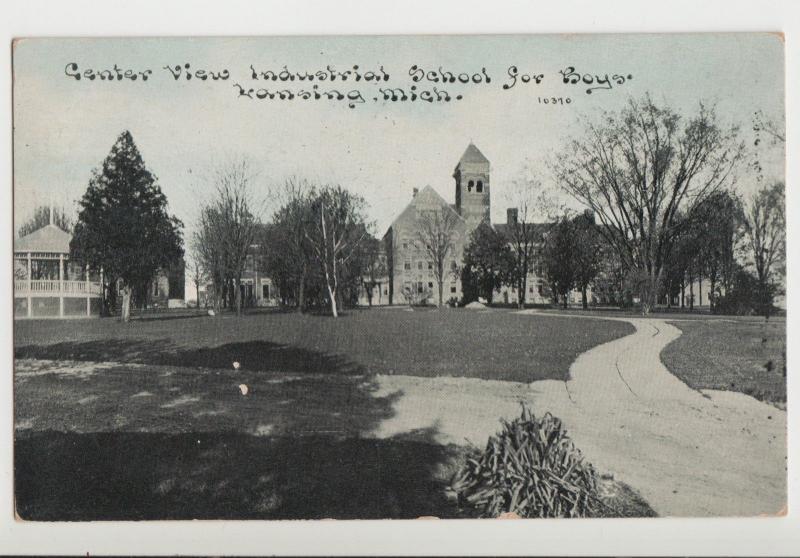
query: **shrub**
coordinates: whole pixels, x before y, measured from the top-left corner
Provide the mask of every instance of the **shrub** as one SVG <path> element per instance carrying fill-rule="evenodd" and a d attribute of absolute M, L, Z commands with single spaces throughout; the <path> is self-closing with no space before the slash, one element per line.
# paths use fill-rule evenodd
<path fill-rule="evenodd" d="M 582 455 L 567 435 L 560 420 L 549 413 L 538 419 L 523 405 L 521 417 L 512 422 L 502 421 L 503 429 L 496 435 L 489 438 L 486 448 L 483 452 L 474 452 L 454 478 L 452 486 L 462 507 L 471 508 L 482 517 L 496 517 L 502 513 L 513 512 L 522 517 L 584 517 L 594 515 L 599 505 L 596 473 L 591 464 L 584 462 Z"/>
<path fill-rule="evenodd" d="M 756 278 L 750 273 L 741 269 L 735 273 L 732 286 L 725 294 L 720 294 L 715 298 L 713 312 L 717 314 L 740 315 L 750 315 L 757 314 L 765 316 L 773 312 L 773 301 L 778 288 L 772 284 L 761 286 Z"/>

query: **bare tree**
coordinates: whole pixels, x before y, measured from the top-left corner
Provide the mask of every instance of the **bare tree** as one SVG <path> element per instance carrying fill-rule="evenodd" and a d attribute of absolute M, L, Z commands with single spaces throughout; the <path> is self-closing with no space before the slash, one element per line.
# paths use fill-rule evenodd
<path fill-rule="evenodd" d="M 386 276 L 387 272 L 386 260 L 381 242 L 372 236 L 368 236 L 363 241 L 362 246 L 360 262 L 362 269 L 362 285 L 365 290 L 368 300 L 368 304 L 371 308 L 374 290 L 378 284 L 378 280 Z"/>
<path fill-rule="evenodd" d="M 556 201 L 551 192 L 544 188 L 541 181 L 527 166 L 517 179 L 512 182 L 507 199 L 511 206 L 507 230 L 508 240 L 511 245 L 516 262 L 514 274 L 517 282 L 518 302 L 518 308 L 524 308 L 527 289 L 527 278 L 534 265 L 534 254 L 537 246 L 541 244 L 541 227 L 537 227 L 536 219 L 548 219 L 552 221 L 559 212 Z"/>
<path fill-rule="evenodd" d="M 237 315 L 241 315 L 242 302 L 241 283 L 247 256 L 254 242 L 258 222 L 250 188 L 253 177 L 247 161 L 243 160 L 219 168 L 213 174 L 212 179 L 216 189 L 214 198 L 201 209 L 199 226 L 195 236 L 195 246 L 203 266 L 213 281 L 215 310 L 219 310 L 223 296 L 232 288 Z"/>
<path fill-rule="evenodd" d="M 420 211 L 417 217 L 417 236 L 425 252 L 432 262 L 434 275 L 438 286 L 438 306 L 443 305 L 443 288 L 444 280 L 451 271 L 446 265 L 447 258 L 454 253 L 454 236 L 459 218 L 456 213 L 448 208 L 440 208 L 440 209 Z"/>
<path fill-rule="evenodd" d="M 200 301 L 199 290 L 200 286 L 204 284 L 207 279 L 206 273 L 202 263 L 202 259 L 199 254 L 193 253 L 187 262 L 187 266 L 190 279 L 195 287 L 197 308 L 200 308 Z M 196 250 L 193 247 L 193 252 Z"/>
<path fill-rule="evenodd" d="M 772 143 L 778 144 L 785 144 L 785 127 L 783 122 L 774 120 L 765 116 L 763 112 L 759 110 L 754 114 L 753 123 L 753 129 L 756 134 L 756 146 L 760 143 L 761 134 L 763 133 Z"/>
<path fill-rule="evenodd" d="M 212 292 L 207 294 L 207 299 L 210 295 L 212 306 L 216 314 L 220 312 L 225 292 L 225 288 L 229 281 L 228 267 L 223 239 L 224 235 L 220 218 L 218 213 L 211 205 L 202 207 L 193 240 L 194 250 L 211 283 Z"/>
<path fill-rule="evenodd" d="M 269 268 L 273 275 L 273 279 L 282 291 L 294 293 L 293 299 L 299 312 L 304 311 L 306 288 L 311 271 L 312 259 L 312 250 L 308 237 L 314 225 L 311 213 L 311 203 L 316 195 L 316 188 L 306 180 L 293 177 L 286 180 L 277 195 L 280 206 L 274 213 L 267 237 L 261 244 Z"/>
<path fill-rule="evenodd" d="M 327 186 L 319 190 L 311 203 L 311 230 L 306 232 L 306 237 L 321 267 L 333 316 L 338 317 L 341 304 L 339 288 L 341 272 L 357 252 L 360 244 L 369 234 L 365 222 L 364 214 L 365 204 L 364 199 L 351 193 L 340 186 Z"/>
<path fill-rule="evenodd" d="M 598 123 L 586 122 L 584 137 L 570 141 L 551 166 L 558 183 L 573 197 L 593 211 L 600 224 L 599 231 L 629 269 L 646 279 L 640 283 L 643 313 L 647 313 L 654 306 L 666 261 L 669 257 L 674 239 L 680 230 L 679 210 L 690 213 L 694 207 L 732 181 L 732 172 L 742 156 L 744 147 L 738 140 L 738 128 L 724 129 L 718 124 L 714 109 L 701 103 L 697 113 L 686 120 L 669 107 L 658 106 L 648 95 L 640 100 L 632 100 L 618 113 L 606 113 Z"/>
<path fill-rule="evenodd" d="M 745 234 L 748 251 L 756 272 L 760 293 L 760 303 L 766 306 L 771 305 L 770 287 L 776 282 L 776 275 L 782 276 L 784 272 L 785 258 L 785 187 L 783 182 L 776 182 L 770 187 L 765 188 L 752 195 L 745 209 Z"/>

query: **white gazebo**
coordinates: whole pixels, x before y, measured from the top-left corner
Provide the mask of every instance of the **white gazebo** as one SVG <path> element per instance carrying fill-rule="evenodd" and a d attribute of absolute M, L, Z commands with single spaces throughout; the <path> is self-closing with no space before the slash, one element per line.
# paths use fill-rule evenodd
<path fill-rule="evenodd" d="M 97 274 L 91 272 L 88 266 L 84 268 L 69 262 L 69 247 L 72 236 L 51 223 L 25 236 L 15 239 L 14 248 L 14 318 L 65 318 L 96 317 L 100 315 L 102 295 L 102 270 Z"/>

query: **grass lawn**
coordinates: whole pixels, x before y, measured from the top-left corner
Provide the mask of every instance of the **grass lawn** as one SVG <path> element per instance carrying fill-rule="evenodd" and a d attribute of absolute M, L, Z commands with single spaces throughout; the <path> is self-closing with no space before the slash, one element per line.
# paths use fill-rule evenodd
<path fill-rule="evenodd" d="M 399 309 L 375 309 L 352 312 L 338 319 L 328 317 L 275 312 L 254 314 L 240 318 L 229 316 L 214 318 L 202 315 L 155 319 L 139 319 L 126 324 L 111 319 L 62 321 L 54 320 L 20 321 L 15 324 L 15 357 L 159 364 L 189 367 L 230 368 L 234 361 L 240 362 L 242 369 L 270 372 L 305 372 L 331 374 L 352 374 L 371 373 L 428 376 L 456 376 L 527 382 L 544 379 L 566 380 L 570 365 L 579 354 L 597 345 L 633 333 L 633 327 L 624 323 L 551 318 L 539 319 L 502 310 L 472 311 L 462 309 L 410 311 Z"/>
<path fill-rule="evenodd" d="M 383 439 L 368 437 L 370 431 L 391 414 L 395 395 L 376 397 L 373 382 L 358 376 L 286 376 L 234 370 L 198 370 L 156 365 L 119 365 L 21 360 L 15 378 L 17 424 L 15 446 L 15 492 L 18 515 L 29 520 L 246 519 L 468 517 L 447 494 L 450 479 L 464 460 L 465 448 L 436 444 L 434 427 Z M 600 483 L 604 502 L 621 514 L 643 516 L 654 512 L 625 484 L 606 480 Z M 250 388 L 246 396 L 236 387 L 243 382 Z"/>
<path fill-rule="evenodd" d="M 378 397 L 371 373 L 470 376 L 528 381 L 546 378 L 565 379 L 570 362 L 583 350 L 633 331 L 623 323 L 521 316 L 506 312 L 372 310 L 352 313 L 340 319 L 261 312 L 244 318 L 203 316 L 137 320 L 128 324 L 107 320 L 17 322 L 15 326 L 15 491 L 18 514 L 25 519 L 44 520 L 237 518 L 241 519 L 462 517 L 466 514 L 446 492 L 450 478 L 463 461 L 464 448 L 435 443 L 436 427 L 379 440 L 370 435 L 382 421 L 392 416 L 396 393 Z M 605 501 L 622 515 L 652 515 L 652 510 L 625 484 L 606 480 L 601 483 Z M 233 360 L 242 363 L 238 371 L 232 368 Z"/>
<path fill-rule="evenodd" d="M 661 358 L 670 371 L 692 388 L 738 391 L 783 407 L 786 402 L 786 378 L 785 373 L 786 351 L 786 319 L 736 319 L 705 321 L 675 321 L 670 323 L 683 331 L 683 335 L 668 345 L 661 353 Z"/>

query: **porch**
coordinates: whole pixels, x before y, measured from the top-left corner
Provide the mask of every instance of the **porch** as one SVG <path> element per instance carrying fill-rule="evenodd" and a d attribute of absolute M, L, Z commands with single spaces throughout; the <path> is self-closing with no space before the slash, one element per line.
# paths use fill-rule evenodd
<path fill-rule="evenodd" d="M 14 256 L 14 318 L 71 318 L 99 316 L 103 294 L 103 272 L 91 270 L 88 266 L 81 266 L 69 260 L 69 234 L 51 224 L 15 241 Z"/>

